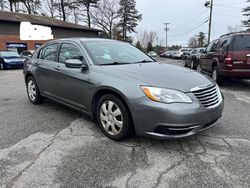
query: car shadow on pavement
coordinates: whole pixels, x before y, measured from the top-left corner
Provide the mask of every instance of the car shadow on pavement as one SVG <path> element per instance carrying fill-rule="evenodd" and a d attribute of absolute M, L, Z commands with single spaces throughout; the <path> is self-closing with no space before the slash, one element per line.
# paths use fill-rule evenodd
<path fill-rule="evenodd" d="M 244 91 L 248 92 L 246 91 L 250 91 L 250 80 L 246 80 L 234 79 L 227 79 L 223 81 L 223 85 L 221 87 L 225 89 L 235 90 L 235 91 L 237 90 Z"/>

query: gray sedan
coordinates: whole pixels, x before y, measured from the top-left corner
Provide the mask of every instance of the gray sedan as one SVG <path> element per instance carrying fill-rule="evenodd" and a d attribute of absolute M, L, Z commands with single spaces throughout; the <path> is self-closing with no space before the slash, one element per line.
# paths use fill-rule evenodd
<path fill-rule="evenodd" d="M 112 40 L 100 39 L 88 39 L 81 38 L 77 39 L 64 39 L 47 42 L 36 51 L 32 58 L 26 60 L 24 67 L 24 74 L 28 97 L 33 104 L 38 104 L 43 102 L 44 98 L 48 98 L 52 100 L 87 114 L 97 121 L 105 135 L 114 140 L 121 140 L 135 132 L 137 135 L 163 139 L 178 138 L 190 136 L 214 126 L 222 114 L 223 108 L 223 97 L 218 87 L 215 83 L 199 73 L 180 67 L 157 62 L 130 44 Z"/>

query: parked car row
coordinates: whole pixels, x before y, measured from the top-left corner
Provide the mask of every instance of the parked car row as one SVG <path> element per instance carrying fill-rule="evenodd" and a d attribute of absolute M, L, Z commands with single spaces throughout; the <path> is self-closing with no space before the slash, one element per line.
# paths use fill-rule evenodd
<path fill-rule="evenodd" d="M 193 49 L 190 48 L 183 48 L 179 50 L 169 51 L 167 51 L 161 54 L 160 53 L 160 57 L 174 58 L 179 59 L 184 59 L 184 58 L 186 55 L 187 54 Z"/>
<path fill-rule="evenodd" d="M 205 73 L 210 74 L 217 83 L 221 84 L 224 79 L 229 78 L 246 79 L 250 79 L 250 32 L 234 32 L 236 33 L 231 33 L 224 35 L 217 39 L 211 42 L 204 51 L 200 54 L 200 58 L 197 58 L 197 61 L 192 63 L 192 54 L 185 62 L 185 66 L 191 66 L 191 68 L 200 70 Z"/>
<path fill-rule="evenodd" d="M 185 63 L 185 67 L 191 67 L 189 68 L 194 69 L 196 70 L 199 64 L 200 60 L 200 58 L 202 54 L 205 50 L 205 48 L 196 48 L 192 49 L 190 53 L 185 55 L 185 59 L 184 57 Z"/>

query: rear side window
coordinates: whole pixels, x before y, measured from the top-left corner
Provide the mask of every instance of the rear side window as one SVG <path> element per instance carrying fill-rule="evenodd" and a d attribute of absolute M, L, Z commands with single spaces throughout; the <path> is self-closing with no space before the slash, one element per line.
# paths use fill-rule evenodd
<path fill-rule="evenodd" d="M 250 49 L 250 35 L 240 35 L 235 37 L 233 50 L 236 51 L 249 51 Z"/>
<path fill-rule="evenodd" d="M 228 51 L 231 41 L 231 37 L 227 37 L 223 39 L 222 40 L 219 45 L 219 50 L 226 51 Z"/>
<path fill-rule="evenodd" d="M 52 61 L 56 61 L 58 46 L 60 45 L 56 44 L 52 44 L 48 45 L 41 49 L 39 58 L 42 59 Z"/>

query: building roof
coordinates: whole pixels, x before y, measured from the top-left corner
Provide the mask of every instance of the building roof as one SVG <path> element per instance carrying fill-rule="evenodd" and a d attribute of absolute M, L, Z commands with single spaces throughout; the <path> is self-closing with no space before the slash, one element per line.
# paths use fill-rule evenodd
<path fill-rule="evenodd" d="M 59 20 L 50 17 L 44 16 L 31 15 L 27 14 L 19 13 L 3 11 L 0 11 L 0 21 L 17 22 L 15 23 L 25 22 L 29 22 L 33 24 L 43 25 L 46 26 L 57 27 L 66 28 L 82 30 L 86 30 L 90 31 L 99 32 L 100 30 L 72 23 Z"/>

